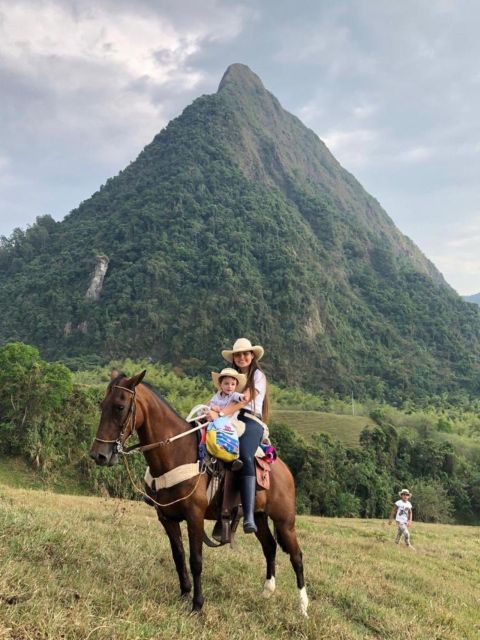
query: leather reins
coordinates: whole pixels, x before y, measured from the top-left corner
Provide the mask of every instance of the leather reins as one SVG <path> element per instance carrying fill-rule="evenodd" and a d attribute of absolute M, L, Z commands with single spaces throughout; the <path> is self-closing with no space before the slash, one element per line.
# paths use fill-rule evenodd
<path fill-rule="evenodd" d="M 116 454 L 129 455 L 136 452 L 143 452 L 151 450 L 155 448 L 167 445 L 178 439 L 186 436 L 206 426 L 202 423 L 186 431 L 161 441 L 144 445 L 138 443 L 134 445 L 124 448 L 124 444 L 136 432 L 136 391 L 120 385 L 114 385 L 113 388 L 121 389 L 130 393 L 132 397 L 128 413 L 121 427 L 120 433 L 117 439 L 113 440 L 105 440 L 95 436 L 95 440 L 102 443 L 113 444 L 117 445 Z M 130 421 L 132 421 L 133 425 L 129 433 L 125 436 Z M 186 422 L 194 422 L 198 418 L 187 418 Z"/>

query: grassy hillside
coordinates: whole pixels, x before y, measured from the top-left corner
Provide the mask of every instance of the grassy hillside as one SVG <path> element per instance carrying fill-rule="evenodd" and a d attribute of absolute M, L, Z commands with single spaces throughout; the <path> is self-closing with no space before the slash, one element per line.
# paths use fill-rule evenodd
<path fill-rule="evenodd" d="M 109 499 L 63 496 L 51 493 L 16 489 L 0 485 L 0 556 L 2 564 L 0 579 L 0 639 L 130 639 L 191 638 L 272 639 L 289 638 L 354 640 L 368 638 L 465 640 L 479 638 L 478 599 L 480 580 L 477 528 L 417 524 L 413 531 L 416 553 L 392 544 L 393 531 L 384 522 L 300 517 L 297 526 L 304 551 L 307 584 L 311 602 L 308 621 L 298 614 L 294 576 L 285 554 L 278 555 L 277 592 L 269 601 L 260 598 L 264 571 L 261 551 L 254 538 L 239 535 L 236 549 L 204 550 L 204 584 L 206 603 L 201 616 L 189 617 L 190 603 L 179 599 L 177 582 L 165 534 L 161 534 L 153 510 L 142 504 Z"/>
<path fill-rule="evenodd" d="M 360 433 L 367 426 L 376 426 L 376 424 L 371 418 L 362 416 L 336 415 L 336 414 L 314 411 L 310 411 L 280 409 L 272 411 L 272 418 L 274 422 L 280 422 L 288 424 L 297 430 L 306 438 L 309 439 L 313 436 L 322 433 L 328 434 L 335 438 L 339 439 L 342 443 L 348 446 L 358 446 Z"/>

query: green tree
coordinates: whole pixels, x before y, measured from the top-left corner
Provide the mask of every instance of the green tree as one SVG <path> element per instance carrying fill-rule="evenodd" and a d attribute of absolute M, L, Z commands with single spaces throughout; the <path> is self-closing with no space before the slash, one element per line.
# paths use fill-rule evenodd
<path fill-rule="evenodd" d="M 0 348 L 0 387 L 2 391 L 0 398 L 0 445 L 5 452 L 27 454 L 39 462 L 38 445 L 43 440 L 43 436 L 52 431 L 51 415 L 58 410 L 70 395 L 72 390 L 72 380 L 70 372 L 63 364 L 45 362 L 40 357 L 39 351 L 34 347 L 19 342 L 7 344 Z"/>

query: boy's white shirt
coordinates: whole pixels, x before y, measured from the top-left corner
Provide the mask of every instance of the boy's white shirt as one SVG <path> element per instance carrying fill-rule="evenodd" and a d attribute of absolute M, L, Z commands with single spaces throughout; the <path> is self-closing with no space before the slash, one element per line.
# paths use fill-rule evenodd
<path fill-rule="evenodd" d="M 395 502 L 395 506 L 397 507 L 396 517 L 396 521 L 402 524 L 406 524 L 410 520 L 409 516 L 412 510 L 412 505 L 409 500 L 405 502 L 400 499 Z"/>
<path fill-rule="evenodd" d="M 211 408 L 212 405 L 218 406 L 222 410 L 231 404 L 243 401 L 244 397 L 243 395 L 235 391 L 230 394 L 226 394 L 220 390 L 212 397 L 208 404 Z"/>

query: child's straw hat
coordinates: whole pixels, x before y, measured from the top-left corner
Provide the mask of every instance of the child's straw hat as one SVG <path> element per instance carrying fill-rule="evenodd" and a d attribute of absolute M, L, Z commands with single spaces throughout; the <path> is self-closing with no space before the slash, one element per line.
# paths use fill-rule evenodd
<path fill-rule="evenodd" d="M 214 384 L 219 391 L 221 388 L 220 386 L 221 378 L 226 377 L 231 377 L 237 380 L 237 386 L 235 391 L 241 393 L 245 387 L 247 380 L 247 376 L 239 372 L 232 368 L 223 368 L 220 373 L 215 372 L 211 372 L 211 376 Z"/>

